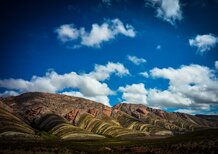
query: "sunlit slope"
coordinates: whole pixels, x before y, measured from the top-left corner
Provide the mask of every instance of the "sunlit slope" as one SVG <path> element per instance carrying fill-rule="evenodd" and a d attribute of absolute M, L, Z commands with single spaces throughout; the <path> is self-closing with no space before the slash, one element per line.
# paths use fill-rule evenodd
<path fill-rule="evenodd" d="M 144 132 L 136 131 L 130 129 L 124 128 L 123 127 L 118 125 L 114 125 L 110 123 L 108 123 L 102 120 L 95 118 L 91 115 L 87 113 L 84 113 L 80 118 L 77 125 L 79 127 L 87 130 L 97 134 L 103 135 L 109 137 L 129 137 L 133 136 L 135 137 L 140 136 L 144 136 L 148 135 Z"/>
<path fill-rule="evenodd" d="M 55 114 L 47 114 L 36 121 L 35 125 L 38 130 L 47 132 L 52 135 L 54 135 L 61 138 L 62 139 L 81 140 L 96 140 L 105 138 L 105 137 L 100 135 L 94 134 L 78 127 L 74 126 L 66 121 L 65 119 Z"/>
<path fill-rule="evenodd" d="M 125 128 L 131 129 L 134 130 L 139 130 L 137 131 L 145 132 L 149 135 L 172 135 L 172 132 L 169 130 L 165 128 L 157 126 L 155 126 L 151 124 L 141 121 L 141 120 L 134 117 L 126 113 L 121 111 L 115 110 L 116 114 L 113 114 L 114 118 Z"/>
<path fill-rule="evenodd" d="M 173 113 L 166 112 L 162 110 L 157 109 L 153 109 L 140 104 L 129 104 L 121 103 L 123 104 L 118 104 L 113 107 L 114 110 L 119 110 L 126 113 L 126 114 L 130 115 L 135 118 L 139 121 L 145 124 L 149 124 L 157 128 L 160 128 L 173 131 L 174 132 L 194 131 L 195 130 L 200 128 L 209 127 L 213 127 L 216 125 L 215 124 L 206 120 L 198 118 L 198 117 L 187 114 L 181 113 L 171 112 Z"/>

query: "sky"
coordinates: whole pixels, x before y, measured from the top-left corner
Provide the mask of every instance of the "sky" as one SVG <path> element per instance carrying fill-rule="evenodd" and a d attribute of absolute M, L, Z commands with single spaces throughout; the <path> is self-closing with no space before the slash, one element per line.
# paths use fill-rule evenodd
<path fill-rule="evenodd" d="M 0 28 L 0 96 L 18 95 L 27 92 L 47 92 L 87 98 L 111 106 L 121 102 L 137 104 L 143 104 L 147 106 L 172 112 L 180 112 L 192 114 L 218 114 L 218 0 L 107 0 L 15 0 L 0 1 L 0 17 L 1 21 Z"/>

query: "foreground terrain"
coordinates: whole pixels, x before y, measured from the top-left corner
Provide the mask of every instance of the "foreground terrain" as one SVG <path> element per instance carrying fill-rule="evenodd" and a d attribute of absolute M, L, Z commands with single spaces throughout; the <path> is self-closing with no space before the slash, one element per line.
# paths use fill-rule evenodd
<path fill-rule="evenodd" d="M 167 138 L 149 138 L 141 140 L 121 140 L 109 138 L 99 141 L 72 141 L 68 140 L 62 141 L 58 140 L 55 138 L 46 138 L 42 140 L 25 140 L 19 139 L 21 140 L 1 139 L 0 142 L 0 153 L 60 153 L 60 154 L 64 153 L 68 154 L 73 153 L 146 153 L 150 154 L 155 153 L 159 154 L 160 153 L 164 153 L 175 154 L 173 153 L 189 154 L 187 153 L 194 154 L 204 153 L 207 154 L 213 154 L 217 153 L 218 149 L 218 129 L 213 129 L 209 130 L 203 130 L 199 131 Z"/>

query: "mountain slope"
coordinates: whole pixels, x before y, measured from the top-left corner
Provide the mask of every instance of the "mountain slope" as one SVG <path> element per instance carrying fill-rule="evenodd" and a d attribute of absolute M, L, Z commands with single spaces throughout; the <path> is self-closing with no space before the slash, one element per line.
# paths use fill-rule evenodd
<path fill-rule="evenodd" d="M 11 96 L 11 97 L 0 98 L 0 115 L 2 116 L 0 121 L 3 125 L 6 121 L 5 119 L 20 119 L 14 121 L 14 125 L 18 123 L 22 127 L 29 131 L 24 133 L 33 134 L 38 131 L 44 131 L 49 134 L 54 135 L 62 139 L 102 139 L 106 137 L 119 137 L 128 138 L 151 136 L 157 136 L 161 135 L 170 136 L 174 134 L 198 130 L 206 128 L 217 127 L 217 123 L 200 117 L 181 113 L 170 113 L 160 110 L 150 108 L 140 104 L 126 104 L 124 103 L 118 104 L 111 108 L 100 103 L 81 98 L 57 94 L 53 94 L 36 92 L 26 93 L 15 97 Z M 0 130 L 5 130 L 1 124 Z"/>
<path fill-rule="evenodd" d="M 15 136 L 21 138 L 35 138 L 34 133 L 35 135 L 34 129 L 33 129 L 28 125 L 22 121 L 22 120 L 15 116 L 13 114 L 2 108 L 0 108 L 0 137 L 11 137 L 13 138 Z"/>
<path fill-rule="evenodd" d="M 200 118 L 199 117 L 183 113 L 171 112 L 171 113 L 163 111 L 164 110 L 154 109 L 150 108 L 140 104 L 131 104 L 121 103 L 123 104 L 118 104 L 113 107 L 113 109 L 116 109 L 124 112 L 138 119 L 140 122 L 150 124 L 154 126 L 163 128 L 174 131 L 191 131 L 202 128 L 207 127 L 216 127 L 216 123 L 211 122 L 207 120 Z"/>

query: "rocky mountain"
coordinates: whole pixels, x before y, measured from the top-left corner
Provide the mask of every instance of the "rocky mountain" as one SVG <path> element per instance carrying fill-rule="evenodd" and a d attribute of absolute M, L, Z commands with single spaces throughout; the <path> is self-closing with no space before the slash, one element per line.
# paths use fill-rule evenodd
<path fill-rule="evenodd" d="M 150 136 L 158 136 L 162 135 L 171 136 L 178 133 L 183 133 L 207 128 L 216 127 L 218 126 L 217 121 L 212 121 L 201 116 L 197 116 L 181 113 L 169 113 L 162 110 L 153 109 L 140 104 L 126 104 L 124 103 L 118 104 L 113 107 L 109 107 L 99 103 L 82 98 L 75 97 L 57 94 L 53 94 L 36 92 L 26 93 L 18 96 L 2 97 L 0 99 L 0 137 L 5 136 L 9 137 L 15 135 L 27 137 L 40 137 L 40 132 L 45 132 L 49 135 L 57 137 L 62 139 L 85 140 L 89 139 L 93 140 L 102 139 L 107 137 L 124 138 L 134 138 Z"/>

